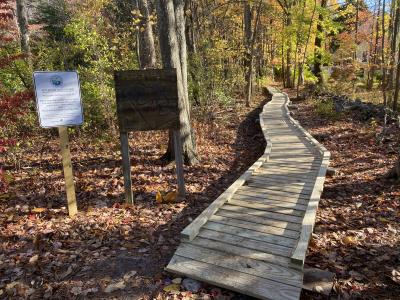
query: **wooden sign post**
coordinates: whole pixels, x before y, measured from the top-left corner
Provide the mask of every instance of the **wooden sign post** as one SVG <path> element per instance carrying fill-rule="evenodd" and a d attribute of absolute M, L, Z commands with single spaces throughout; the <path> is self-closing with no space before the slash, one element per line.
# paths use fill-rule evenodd
<path fill-rule="evenodd" d="M 73 175 L 71 157 L 69 144 L 68 127 L 58 127 L 59 134 L 62 159 L 64 173 L 66 190 L 67 196 L 68 211 L 70 216 L 73 217 L 77 212 L 77 206 L 75 190 Z"/>
<path fill-rule="evenodd" d="M 116 92 L 117 110 L 120 132 L 121 150 L 125 192 L 125 198 L 128 203 L 133 203 L 130 156 L 129 152 L 128 133 L 132 131 L 174 130 L 174 146 L 178 187 L 178 192 L 180 196 L 185 196 L 185 190 L 181 139 L 179 131 L 180 126 L 179 115 L 177 80 L 176 69 L 160 69 L 152 70 L 120 71 L 116 71 L 114 75 Z"/>
<path fill-rule="evenodd" d="M 74 126 L 83 124 L 83 113 L 80 90 L 79 79 L 77 72 L 34 72 L 33 77 L 35 89 L 37 109 L 41 127 L 48 128 L 57 127 L 59 132 L 61 152 L 67 197 L 68 210 L 70 218 L 77 214 L 77 206 L 73 176 L 70 150 L 69 145 L 68 126 Z"/>

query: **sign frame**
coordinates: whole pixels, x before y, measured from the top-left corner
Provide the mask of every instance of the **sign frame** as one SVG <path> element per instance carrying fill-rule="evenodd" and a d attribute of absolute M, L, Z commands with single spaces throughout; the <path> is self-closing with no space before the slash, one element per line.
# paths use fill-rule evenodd
<path fill-rule="evenodd" d="M 127 203 L 133 204 L 134 200 L 132 189 L 131 168 L 129 144 L 129 132 L 134 131 L 173 130 L 173 140 L 175 156 L 178 191 L 179 197 L 184 197 L 186 192 L 185 187 L 181 137 L 180 132 L 181 122 L 180 124 L 179 90 L 177 86 L 177 73 L 176 69 L 148 69 L 149 70 L 114 71 L 115 89 L 117 108 L 117 114 L 120 131 L 120 137 L 123 175 L 124 179 L 125 199 Z M 150 101 L 157 102 L 157 99 L 153 99 L 154 95 L 149 92 L 146 80 L 153 81 L 161 80 L 163 76 L 172 82 L 165 86 L 171 94 L 167 96 L 162 95 L 162 97 L 176 102 L 176 111 L 170 112 L 172 114 L 176 114 L 170 118 L 176 117 L 176 122 L 171 122 L 171 126 L 152 126 L 148 127 L 142 126 L 137 126 L 136 120 L 133 121 L 134 126 L 126 126 L 122 119 L 125 112 L 121 113 L 121 101 L 129 102 L 129 97 L 135 101 L 139 101 L 140 97 L 145 98 L 151 95 Z M 139 88 L 136 96 L 134 91 L 130 97 L 120 89 L 124 89 L 124 84 L 129 84 L 129 81 Z M 138 114 L 146 124 L 146 121 L 140 111 L 140 107 L 132 105 L 133 112 Z M 167 92 L 162 89 L 154 93 L 158 96 Z M 142 107 L 147 110 L 146 102 Z M 132 78 L 127 78 L 130 74 Z M 139 90 L 143 87 L 143 91 Z"/>
<path fill-rule="evenodd" d="M 45 128 L 70 127 L 68 126 L 81 126 L 84 122 L 84 114 L 82 98 L 80 81 L 79 74 L 77 71 L 34 71 L 32 76 L 34 85 L 36 104 L 36 108 L 38 116 L 39 122 L 40 127 Z M 81 122 L 79 123 L 71 124 L 67 123 L 58 125 L 50 126 L 46 126 L 42 125 L 43 121 L 42 117 L 40 113 L 40 109 L 38 93 L 37 88 L 37 81 L 35 77 L 36 74 L 52 74 L 56 76 L 63 73 L 73 73 L 76 75 L 77 83 L 77 87 L 79 92 L 80 114 L 81 118 Z"/>

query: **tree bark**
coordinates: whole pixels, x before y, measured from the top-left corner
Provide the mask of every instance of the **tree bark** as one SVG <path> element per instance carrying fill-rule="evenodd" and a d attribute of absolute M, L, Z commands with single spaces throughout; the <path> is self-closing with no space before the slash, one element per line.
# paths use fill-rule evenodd
<path fill-rule="evenodd" d="M 177 38 L 179 46 L 180 61 L 181 63 L 182 80 L 185 100 L 187 103 L 186 107 L 189 109 L 190 107 L 189 103 L 188 86 L 188 74 L 187 53 L 186 30 L 185 10 L 184 7 L 185 5 L 184 0 L 173 0 L 175 11 Z M 190 113 L 187 114 L 190 115 Z"/>
<path fill-rule="evenodd" d="M 143 69 L 151 69 L 156 67 L 156 54 L 154 40 L 153 29 L 152 25 L 150 21 L 150 16 L 148 2 L 147 0 L 137 0 L 137 4 L 141 14 L 143 18 L 142 20 L 141 27 L 144 30 L 139 30 L 139 36 L 138 40 L 139 44 L 140 68 Z"/>
<path fill-rule="evenodd" d="M 187 96 L 186 98 L 182 68 L 187 68 L 186 64 L 182 65 L 181 52 L 181 48 L 179 42 L 187 42 L 181 36 L 178 40 L 178 28 L 182 28 L 185 29 L 185 24 L 177 24 L 177 22 L 183 22 L 185 18 L 176 17 L 176 13 L 173 0 L 158 0 L 157 5 L 159 36 L 160 47 L 163 67 L 167 69 L 173 68 L 176 69 L 179 100 L 180 133 L 182 141 L 184 159 L 185 163 L 191 165 L 198 162 L 194 139 L 195 139 L 190 122 L 190 108 Z M 174 160 L 173 136 L 171 131 L 169 137 L 168 149 L 162 158 L 168 162 Z"/>
<path fill-rule="evenodd" d="M 31 66 L 31 54 L 29 38 L 29 26 L 27 9 L 25 0 L 17 0 L 16 2 L 17 14 L 17 20 L 20 33 L 20 39 L 21 49 L 22 51 L 27 57 L 29 65 Z"/>
<path fill-rule="evenodd" d="M 249 44 L 249 50 L 248 48 L 249 53 L 248 62 L 247 60 L 248 65 L 246 69 L 247 72 L 246 77 L 246 106 L 249 107 L 251 102 L 253 85 L 253 76 L 254 54 L 255 46 L 254 48 L 256 38 L 257 38 L 258 27 L 259 23 L 262 1 L 260 1 L 257 8 L 257 14 L 254 26 L 253 32 L 251 32 L 251 26 L 250 29 L 250 41 L 245 41 L 250 43 Z M 250 20 L 250 26 L 251 24 L 251 18 Z"/>
<path fill-rule="evenodd" d="M 249 106 L 249 91 L 248 93 L 249 87 L 249 83 L 250 85 L 250 90 L 251 88 L 251 73 L 249 72 L 252 72 L 251 67 L 252 63 L 251 52 L 251 47 L 252 31 L 251 26 L 252 18 L 252 14 L 250 5 L 249 1 L 245 1 L 243 9 L 244 9 L 243 21 L 244 25 L 244 46 L 245 50 L 244 61 L 245 74 L 246 86 L 246 106 Z M 251 98 L 251 94 L 250 92 L 250 96 Z"/>
<path fill-rule="evenodd" d="M 385 55 L 384 51 L 385 43 L 385 8 L 386 2 L 387 1 L 383 0 L 382 9 L 382 29 L 381 48 L 381 52 L 382 76 L 382 89 L 384 101 L 384 106 L 387 106 L 386 83 L 386 72 L 387 72 L 385 64 Z"/>
<path fill-rule="evenodd" d="M 323 35 L 323 20 L 324 22 L 323 14 L 319 13 L 317 25 L 317 31 L 314 44 L 315 44 L 314 55 L 314 74 L 317 78 L 318 82 L 318 84 L 322 84 L 323 79 L 322 76 L 322 67 L 321 69 L 322 61 L 322 52 L 321 47 L 322 49 Z M 326 8 L 327 4 L 327 0 L 321 0 L 320 8 Z"/>
<path fill-rule="evenodd" d="M 292 56 L 291 58 L 292 52 L 292 41 L 290 35 L 288 39 L 287 38 L 288 46 L 288 47 L 286 55 L 286 72 L 285 87 L 289 88 L 293 87 L 292 74 Z M 289 13 L 287 13 L 285 19 L 286 17 L 286 26 L 287 28 L 291 26 L 292 22 L 291 14 Z"/>

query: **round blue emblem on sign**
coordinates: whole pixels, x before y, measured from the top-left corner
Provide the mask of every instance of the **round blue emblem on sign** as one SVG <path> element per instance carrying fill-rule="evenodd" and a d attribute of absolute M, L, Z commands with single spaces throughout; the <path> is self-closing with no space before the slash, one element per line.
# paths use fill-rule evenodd
<path fill-rule="evenodd" d="M 62 78 L 60 77 L 61 76 L 55 75 L 50 78 L 50 82 L 56 87 L 58 87 L 62 86 L 63 82 Z"/>

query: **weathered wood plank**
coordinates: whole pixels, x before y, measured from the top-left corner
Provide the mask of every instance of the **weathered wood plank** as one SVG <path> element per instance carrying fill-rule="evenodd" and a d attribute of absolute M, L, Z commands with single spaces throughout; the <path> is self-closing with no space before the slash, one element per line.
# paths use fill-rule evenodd
<path fill-rule="evenodd" d="M 279 194 L 275 194 L 262 192 L 255 192 L 251 190 L 249 190 L 241 189 L 236 192 L 236 194 L 248 197 L 255 197 L 263 199 L 268 199 L 285 202 L 291 203 L 295 203 L 304 205 L 308 205 L 309 197 L 306 197 L 303 195 L 296 194 L 291 196 Z"/>
<path fill-rule="evenodd" d="M 316 178 L 317 177 L 313 174 L 308 174 L 307 172 L 299 173 L 287 173 L 283 172 L 279 173 L 267 171 L 261 172 L 262 171 L 254 173 L 255 176 L 262 176 L 270 178 L 278 178 L 276 179 L 283 178 L 287 178 L 291 180 L 297 179 L 302 181 L 303 182 L 314 182 L 314 178 Z"/>
<path fill-rule="evenodd" d="M 182 243 L 175 253 L 177 255 L 217 266 L 252 275 L 266 279 L 298 287 L 302 287 L 303 283 L 303 276 L 299 271 L 273 264 L 235 255 L 229 255 L 228 253 L 204 248 L 187 243 Z"/>
<path fill-rule="evenodd" d="M 246 196 L 238 194 L 236 194 L 231 198 L 230 202 L 232 200 L 237 200 L 244 201 L 252 203 L 252 202 L 270 205 L 279 207 L 284 208 L 290 208 L 295 209 L 301 211 L 305 211 L 307 207 L 307 205 L 294 202 L 286 202 L 274 199 L 260 197 L 254 196 Z"/>
<path fill-rule="evenodd" d="M 303 187 L 313 187 L 314 183 L 312 182 L 308 182 L 302 181 L 298 179 L 284 178 L 286 179 L 280 178 L 273 178 L 265 176 L 252 176 L 248 181 L 248 182 L 253 180 L 256 181 L 260 181 L 266 184 L 276 185 L 285 186 L 290 186 L 302 188 Z"/>
<path fill-rule="evenodd" d="M 120 130 L 123 132 L 148 130 L 179 129 L 179 120 L 178 97 L 177 80 L 176 69 L 164 70 L 144 70 L 122 71 L 116 71 L 114 75 L 118 118 Z"/>
<path fill-rule="evenodd" d="M 251 220 L 245 221 L 239 220 L 232 218 L 228 218 L 217 214 L 210 217 L 210 221 L 217 223 L 243 228 L 264 233 L 282 236 L 294 239 L 299 239 L 299 234 L 297 231 L 293 231 L 272 226 L 263 225 L 256 223 L 251 222 Z"/>
<path fill-rule="evenodd" d="M 301 217 L 304 213 L 301 211 L 290 208 L 284 208 L 274 205 L 264 204 L 257 202 L 250 202 L 232 199 L 228 202 L 231 205 L 233 205 L 262 210 L 284 214 L 292 215 Z"/>
<path fill-rule="evenodd" d="M 230 205 L 226 204 L 221 208 L 223 209 L 241 213 L 246 213 L 246 214 L 258 216 L 283 221 L 295 223 L 301 223 L 302 219 L 301 217 L 291 216 L 290 216 L 283 214 L 268 212 L 260 210 L 253 209 L 237 206 Z"/>
<path fill-rule="evenodd" d="M 203 228 L 220 232 L 228 233 L 229 234 L 247 238 L 255 240 L 287 247 L 292 247 L 298 242 L 294 239 L 285 237 L 271 234 L 263 233 L 256 231 L 248 229 L 217 223 L 209 221 L 203 226 Z"/>
<path fill-rule="evenodd" d="M 261 224 L 275 227 L 286 230 L 297 231 L 301 229 L 299 225 L 299 224 L 283 221 L 275 220 L 268 218 L 260 217 L 252 215 L 248 215 L 244 213 L 238 213 L 231 211 L 220 209 L 215 215 L 227 217 L 232 219 L 236 219 L 246 221 L 251 221 L 253 223 Z M 277 232 L 283 232 L 277 229 Z"/>
<path fill-rule="evenodd" d="M 246 182 L 246 186 L 254 187 L 257 188 L 261 188 L 261 189 L 266 187 L 269 189 L 279 190 L 284 191 L 289 191 L 293 192 L 300 193 L 303 191 L 312 191 L 313 187 L 310 185 L 304 186 L 286 185 L 282 184 L 282 185 L 272 183 L 268 181 L 263 181 L 262 179 L 258 179 L 254 178 L 255 179 L 250 179 Z"/>
<path fill-rule="evenodd" d="M 204 229 L 200 230 L 198 236 L 204 238 L 218 241 L 233 245 L 239 245 L 243 247 L 260 251 L 271 254 L 278 255 L 286 257 L 290 257 L 291 253 L 294 250 L 291 248 L 269 243 L 248 238 L 216 231 Z"/>
<path fill-rule="evenodd" d="M 241 293 L 245 293 L 250 296 L 256 297 L 260 299 L 271 300 L 280 300 L 284 299 L 291 300 L 299 299 L 301 290 L 301 288 L 264 279 L 256 276 L 235 271 L 221 267 L 217 267 L 212 265 L 175 255 L 165 270 L 188 276 L 195 279 L 206 282 Z"/>
<path fill-rule="evenodd" d="M 244 186 L 240 188 L 243 189 L 247 188 L 257 192 L 257 191 L 266 193 L 267 194 L 272 194 L 289 196 L 294 196 L 298 195 L 306 197 L 311 195 L 311 191 L 303 191 L 303 190 L 299 192 L 286 190 L 283 188 L 278 188 L 266 186 L 262 187 L 248 186 Z"/>
<path fill-rule="evenodd" d="M 207 239 L 197 236 L 194 240 L 190 241 L 184 241 L 184 242 L 203 247 L 203 248 L 212 249 L 220 251 L 227 253 L 262 261 L 271 262 L 277 265 L 289 268 L 291 264 L 291 262 L 289 258 L 260 251 L 253 249 L 242 247 L 242 245 L 234 245 L 225 243 L 220 241 Z"/>

